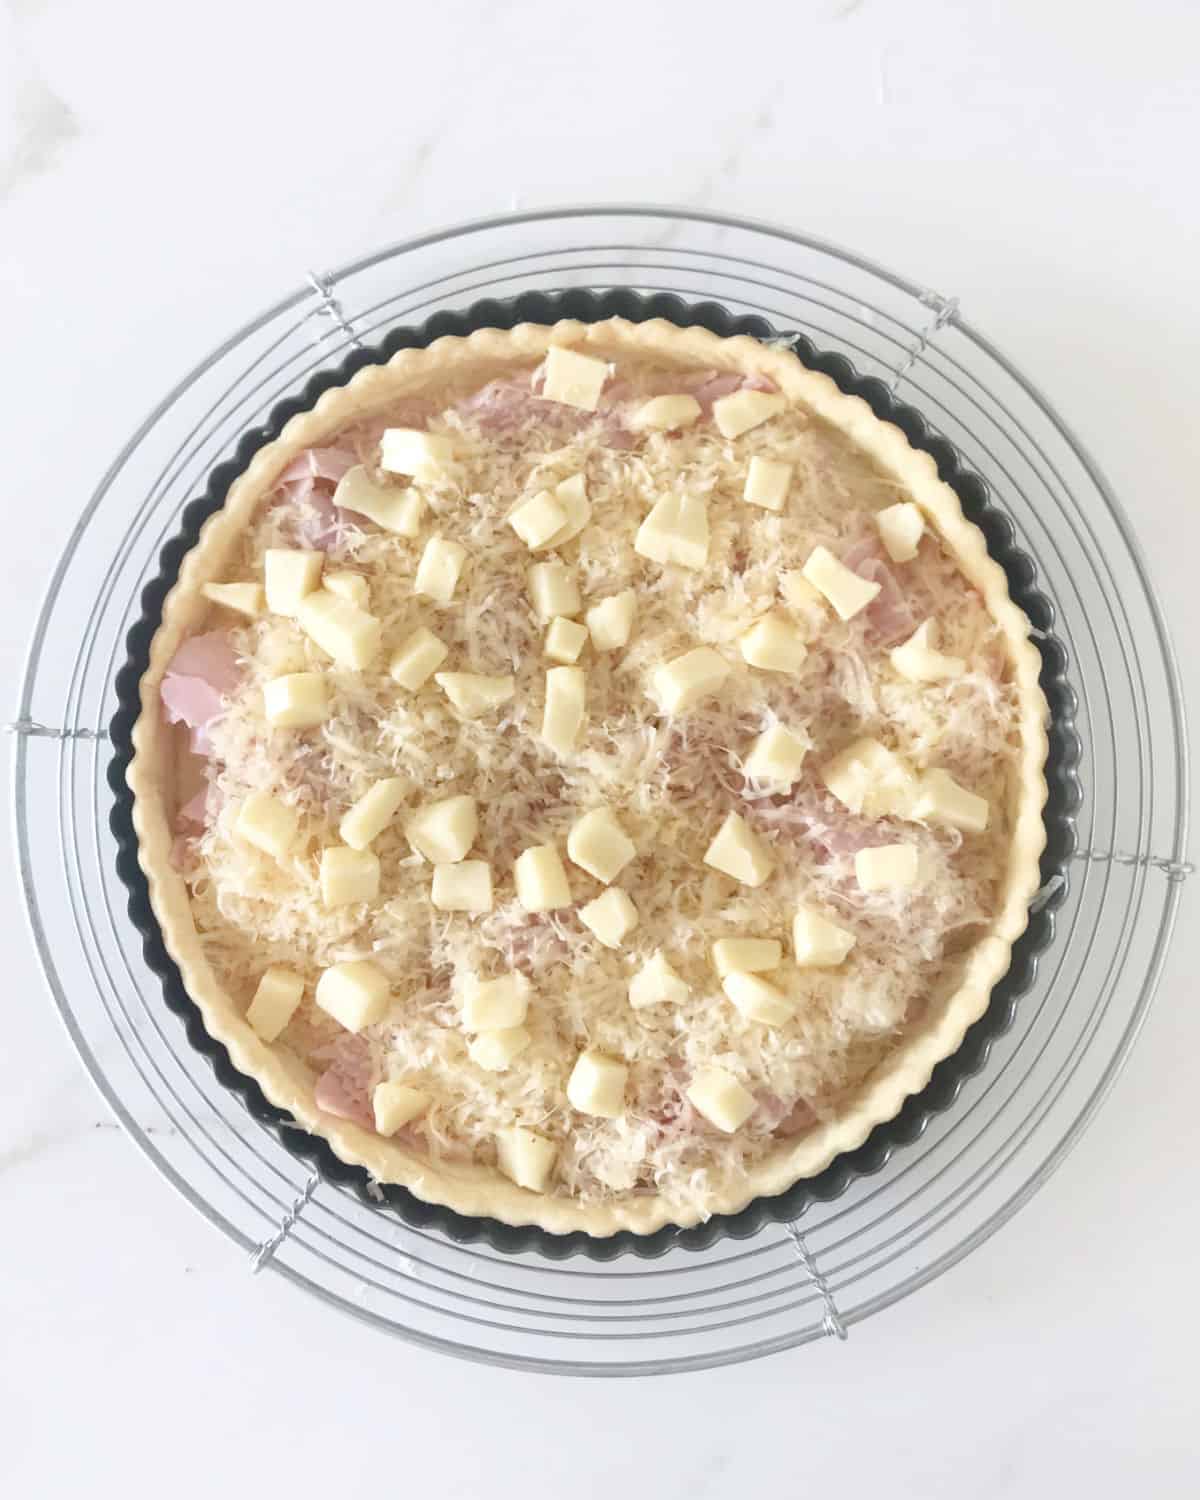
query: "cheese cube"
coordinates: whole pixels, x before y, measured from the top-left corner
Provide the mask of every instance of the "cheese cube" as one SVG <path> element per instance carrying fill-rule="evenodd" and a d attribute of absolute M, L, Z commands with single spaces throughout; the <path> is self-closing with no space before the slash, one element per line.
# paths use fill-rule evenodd
<path fill-rule="evenodd" d="M 780 989 L 752 973 L 732 971 L 722 979 L 722 987 L 727 997 L 744 1018 L 752 1022 L 768 1025 L 782 1025 L 794 1016 L 797 1003 Z"/>
<path fill-rule="evenodd" d="M 759 783 L 786 788 L 794 784 L 799 778 L 804 759 L 810 746 L 808 738 L 781 725 L 775 725 L 759 735 L 744 763 L 745 774 Z"/>
<path fill-rule="evenodd" d="M 280 966 L 272 966 L 263 973 L 246 1014 L 246 1021 L 264 1042 L 272 1042 L 281 1034 L 299 1006 L 304 991 L 304 982 L 300 975 Z"/>
<path fill-rule="evenodd" d="M 381 621 L 347 600 L 322 589 L 306 596 L 299 605 L 298 621 L 305 634 L 340 665 L 361 671 L 371 664 L 380 647 L 382 632 Z"/>
<path fill-rule="evenodd" d="M 389 982 L 383 972 L 369 960 L 359 960 L 336 964 L 323 972 L 316 986 L 315 997 L 317 1005 L 346 1029 L 355 1034 L 381 1020 L 389 1008 L 391 998 Z"/>
<path fill-rule="evenodd" d="M 396 1080 L 378 1083 L 373 1092 L 372 1101 L 376 1132 L 384 1136 L 391 1136 L 422 1114 L 428 1108 L 430 1098 L 428 1094 Z"/>
<path fill-rule="evenodd" d="M 246 582 L 225 584 L 210 583 L 203 585 L 203 595 L 212 602 L 247 617 L 255 617 L 262 613 L 265 601 L 263 588 L 259 584 Z"/>
<path fill-rule="evenodd" d="M 363 466 L 356 466 L 348 470 L 337 485 L 333 499 L 335 505 L 366 517 L 386 531 L 412 538 L 417 536 L 425 508 L 425 500 L 419 491 L 411 486 L 403 488 L 377 484 Z"/>
<path fill-rule="evenodd" d="M 355 849 L 365 849 L 388 826 L 408 792 L 408 782 L 402 777 L 390 777 L 378 781 L 352 805 L 340 822 L 339 834 L 344 843 Z"/>
<path fill-rule="evenodd" d="M 787 406 L 786 398 L 779 394 L 750 389 L 743 389 L 716 400 L 713 404 L 713 418 L 721 435 L 729 439 L 734 439 L 782 412 Z"/>
<path fill-rule="evenodd" d="M 709 545 L 709 527 L 706 502 L 701 496 L 668 495 L 656 502 L 641 524 L 635 536 L 634 548 L 638 554 L 661 564 L 673 563 L 695 570 L 704 568 L 707 562 Z"/>
<path fill-rule="evenodd" d="M 532 1039 L 529 1031 L 523 1025 L 510 1028 L 482 1032 L 468 1044 L 468 1055 L 475 1064 L 487 1071 L 504 1071 L 518 1055 L 528 1047 Z"/>
<path fill-rule="evenodd" d="M 604 1118 L 620 1118 L 625 1112 L 624 1096 L 628 1073 L 627 1065 L 593 1048 L 579 1054 L 566 1088 L 569 1104 L 579 1112 Z"/>
<path fill-rule="evenodd" d="M 462 795 L 423 805 L 405 824 L 405 834 L 413 848 L 432 863 L 457 863 L 464 859 L 475 840 L 478 830 L 478 820 L 475 800 L 471 796 Z"/>
<path fill-rule="evenodd" d="M 581 607 L 580 592 L 573 572 L 565 563 L 553 561 L 533 565 L 529 570 L 528 581 L 531 600 L 539 620 L 545 622 L 556 616 L 568 617 L 578 613 Z"/>
<path fill-rule="evenodd" d="M 691 426 L 699 419 L 702 409 L 700 404 L 693 396 L 685 394 L 659 395 L 647 401 L 632 414 L 632 425 L 635 430 L 648 430 L 669 431 Z"/>
<path fill-rule="evenodd" d="M 549 669 L 546 674 L 546 694 L 541 734 L 543 741 L 558 755 L 567 755 L 573 750 L 585 718 L 586 698 L 586 673 L 582 668 L 562 666 Z"/>
<path fill-rule="evenodd" d="M 497 1164 L 502 1173 L 518 1186 L 539 1193 L 544 1191 L 554 1166 L 558 1148 L 550 1141 L 538 1134 L 523 1127 L 516 1126 L 498 1133 L 496 1137 L 497 1153 Z"/>
<path fill-rule="evenodd" d="M 548 491 L 541 491 L 518 505 L 508 516 L 508 523 L 528 548 L 533 549 L 543 545 L 566 525 L 567 515 Z"/>
<path fill-rule="evenodd" d="M 853 742 L 823 767 L 820 774 L 828 790 L 852 812 L 873 818 L 888 816 L 911 817 L 917 789 L 916 779 L 907 764 L 886 746 L 867 736 Z"/>
<path fill-rule="evenodd" d="M 581 532 L 591 517 L 591 506 L 586 493 L 586 482 L 583 473 L 578 473 L 562 481 L 555 486 L 553 498 L 566 517 L 564 523 L 549 538 L 531 550 L 543 551 L 561 547 Z"/>
<path fill-rule="evenodd" d="M 431 893 L 431 902 L 438 910 L 452 912 L 485 913 L 493 910 L 493 889 L 491 867 L 485 860 L 465 860 L 458 863 L 434 865 Z"/>
<path fill-rule="evenodd" d="M 690 993 L 690 988 L 673 969 L 662 951 L 655 953 L 641 968 L 630 981 L 628 992 L 629 1003 L 635 1009 L 662 1003 L 681 1003 L 687 999 Z"/>
<path fill-rule="evenodd" d="M 716 1066 L 698 1070 L 686 1092 L 688 1100 L 698 1112 L 715 1127 L 730 1135 L 741 1127 L 753 1112 L 756 1106 L 755 1098 L 739 1081 L 726 1071 Z"/>
<path fill-rule="evenodd" d="M 557 909 L 570 905 L 572 899 L 566 873 L 556 848 L 549 844 L 526 849 L 514 862 L 514 875 L 517 898 L 527 912 L 540 912 Z"/>
<path fill-rule="evenodd" d="M 964 658 L 942 654 L 933 648 L 932 640 L 933 622 L 928 620 L 921 624 L 908 641 L 890 651 L 889 655 L 894 668 L 902 677 L 915 682 L 930 682 L 961 676 L 967 667 Z"/>
<path fill-rule="evenodd" d="M 313 727 L 323 722 L 328 715 L 328 700 L 325 680 L 321 673 L 304 672 L 285 675 L 267 682 L 263 689 L 264 712 L 269 723 L 276 727 L 297 729 Z"/>
<path fill-rule="evenodd" d="M 443 662 L 448 654 L 448 647 L 427 628 L 421 627 L 408 636 L 393 656 L 389 665 L 389 672 L 394 681 L 410 691 L 417 691 Z"/>
<path fill-rule="evenodd" d="M 768 878 L 774 866 L 774 862 L 766 846 L 738 814 L 731 812 L 727 816 L 705 853 L 704 863 L 751 887 L 758 887 Z"/>
<path fill-rule="evenodd" d="M 380 441 L 380 467 L 385 471 L 409 476 L 421 480 L 433 480 L 444 476 L 454 462 L 455 451 L 453 442 L 449 437 L 406 428 L 393 428 L 383 430 Z"/>
<path fill-rule="evenodd" d="M 769 971 L 779 967 L 782 960 L 782 945 L 777 939 L 725 938 L 714 942 L 712 950 L 714 964 L 721 979 L 733 972 L 751 973 Z"/>
<path fill-rule="evenodd" d="M 789 608 L 800 614 L 811 624 L 816 623 L 824 614 L 827 608 L 826 600 L 799 570 L 789 570 L 780 574 L 779 585 L 782 596 Z"/>
<path fill-rule="evenodd" d="M 608 598 L 588 609 L 585 618 L 594 648 L 598 650 L 613 650 L 623 648 L 629 641 L 636 612 L 636 592 L 631 588 Z"/>
<path fill-rule="evenodd" d="M 436 535 L 426 543 L 414 580 L 414 592 L 429 598 L 445 608 L 451 602 L 466 558 L 466 550 L 459 544 Z"/>
<path fill-rule="evenodd" d="M 467 719 L 474 719 L 498 708 L 514 696 L 516 680 L 511 676 L 489 676 L 467 673 L 454 673 L 438 672 L 434 679 L 459 712 Z"/>
<path fill-rule="evenodd" d="M 603 945 L 609 948 L 618 948 L 624 940 L 638 925 L 639 915 L 631 899 L 625 891 L 613 886 L 578 910 L 580 919 Z"/>
<path fill-rule="evenodd" d="M 531 990 L 530 980 L 516 971 L 488 981 L 471 976 L 465 986 L 462 1008 L 463 1025 L 467 1030 L 479 1032 L 503 1030 L 519 1026 L 526 1020 Z"/>
<path fill-rule="evenodd" d="M 841 964 L 858 941 L 854 934 L 830 921 L 811 909 L 800 907 L 793 921 L 793 946 L 796 964 L 801 967 L 835 967 Z"/>
<path fill-rule="evenodd" d="M 885 548 L 893 561 L 902 562 L 915 558 L 925 526 L 924 517 L 919 507 L 914 502 L 900 502 L 884 509 L 876 515 L 876 523 Z"/>
<path fill-rule="evenodd" d="M 557 402 L 588 411 L 595 411 L 609 372 L 606 361 L 581 354 L 561 346 L 552 346 L 547 353 L 544 370 L 544 382 L 541 394 L 543 399 Z"/>
<path fill-rule="evenodd" d="M 652 675 L 653 690 L 662 711 L 669 714 L 682 711 L 719 691 L 731 671 L 730 666 L 718 652 L 708 647 L 699 647 L 655 669 Z"/>
<path fill-rule="evenodd" d="M 807 656 L 807 650 L 802 635 L 796 627 L 779 615 L 767 615 L 742 636 L 739 644 L 743 658 L 749 665 L 765 670 L 794 674 L 798 672 Z"/>
<path fill-rule="evenodd" d="M 971 792 L 959 784 L 942 769 L 928 770 L 921 778 L 912 817 L 924 821 L 945 823 L 963 832 L 980 833 L 986 830 L 989 820 L 990 808 L 987 799 Z"/>
<path fill-rule="evenodd" d="M 320 863 L 320 886 L 323 905 L 330 909 L 341 906 L 374 900 L 378 895 L 380 880 L 380 866 L 378 858 L 369 850 L 358 850 L 346 847 L 331 847 L 323 851 Z"/>
<path fill-rule="evenodd" d="M 322 552 L 290 549 L 267 549 L 263 562 L 266 607 L 273 613 L 296 618 L 302 599 L 318 587 L 324 559 Z"/>
<path fill-rule="evenodd" d="M 588 630 L 586 626 L 561 616 L 557 616 L 550 621 L 545 640 L 545 654 L 553 660 L 568 664 L 576 663 L 588 638 Z"/>
<path fill-rule="evenodd" d="M 293 851 L 298 841 L 300 821 L 298 812 L 285 804 L 266 791 L 257 791 L 249 795 L 242 803 L 235 820 L 234 833 L 277 860 L 282 860 Z"/>
<path fill-rule="evenodd" d="M 363 575 L 346 570 L 325 572 L 321 585 L 328 591 L 348 599 L 363 611 L 369 611 L 370 595 L 368 581 Z"/>
<path fill-rule="evenodd" d="M 605 807 L 585 814 L 574 822 L 568 834 L 567 853 L 571 860 L 603 883 L 609 884 L 630 861 L 636 857 L 636 848 L 612 812 Z"/>
<path fill-rule="evenodd" d="M 774 512 L 779 512 L 783 510 L 794 470 L 792 464 L 755 456 L 750 459 L 742 497 L 746 502 Z"/>
<path fill-rule="evenodd" d="M 880 591 L 880 584 L 868 581 L 848 568 L 822 545 L 813 550 L 801 571 L 804 578 L 820 592 L 843 621 L 851 619 L 874 600 Z"/>
<path fill-rule="evenodd" d="M 914 846 L 906 844 L 895 844 L 859 850 L 855 857 L 855 872 L 860 889 L 869 892 L 885 888 L 910 888 L 917 884 L 919 873 L 918 851 Z"/>

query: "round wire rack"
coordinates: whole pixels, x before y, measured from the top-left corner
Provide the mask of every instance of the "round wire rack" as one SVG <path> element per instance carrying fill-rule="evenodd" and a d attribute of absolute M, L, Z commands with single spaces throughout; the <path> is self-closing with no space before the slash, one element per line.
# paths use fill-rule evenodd
<path fill-rule="evenodd" d="M 68 1033 L 109 1107 L 168 1180 L 246 1252 L 250 1270 L 270 1269 L 365 1322 L 433 1349 L 512 1367 L 582 1376 L 665 1373 L 735 1362 L 834 1335 L 924 1285 L 992 1234 L 1049 1176 L 1086 1127 L 1130 1050 L 1153 994 L 1187 874 L 1188 760 L 1180 684 L 1163 620 L 1128 521 L 1086 451 L 1032 385 L 962 315 L 956 301 L 819 241 L 735 218 L 639 206 L 508 215 L 408 241 L 326 274 L 310 273 L 301 288 L 230 337 L 163 399 L 117 457 L 73 531 L 36 623 L 16 721 L 14 796 L 20 874 L 38 954 Z M 457 1243 L 369 1206 L 292 1155 L 220 1083 L 164 1005 L 116 874 L 105 739 L 128 630 L 183 508 L 241 437 L 311 376 L 392 328 L 488 298 L 578 287 L 664 291 L 762 317 L 848 359 L 917 408 L 991 486 L 1057 611 L 1056 633 L 1069 649 L 1082 752 L 1075 870 L 1057 909 L 1057 934 L 1011 1026 L 950 1111 L 933 1117 L 920 1140 L 797 1221 L 699 1251 L 672 1250 L 659 1259 L 555 1262 Z"/>

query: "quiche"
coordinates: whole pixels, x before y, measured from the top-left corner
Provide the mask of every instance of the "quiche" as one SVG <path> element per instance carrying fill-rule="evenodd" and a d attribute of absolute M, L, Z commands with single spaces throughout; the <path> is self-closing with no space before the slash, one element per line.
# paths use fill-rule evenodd
<path fill-rule="evenodd" d="M 329 391 L 256 454 L 183 562 L 150 650 L 129 776 L 142 866 L 165 942 L 209 1031 L 270 1099 L 352 1165 L 461 1213 L 596 1235 L 689 1225 L 815 1174 L 898 1110 L 982 1012 L 1026 922 L 1042 849 L 1047 710 L 1027 619 L 1009 597 L 1005 575 L 926 454 L 784 349 L 668 323 L 613 321 L 486 330 L 404 351 Z"/>

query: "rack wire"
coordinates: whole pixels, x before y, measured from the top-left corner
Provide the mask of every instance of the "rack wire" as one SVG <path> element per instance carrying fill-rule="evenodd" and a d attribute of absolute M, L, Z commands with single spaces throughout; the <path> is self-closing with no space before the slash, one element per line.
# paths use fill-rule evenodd
<path fill-rule="evenodd" d="M 658 1374 L 730 1363 L 834 1336 L 924 1285 L 987 1239 L 1050 1175 L 1094 1115 L 1134 1042 L 1157 981 L 1187 874 L 1188 761 L 1180 685 L 1164 622 L 1127 520 L 1087 452 L 1029 381 L 965 320 L 958 302 L 815 239 L 731 217 L 643 207 L 580 208 L 502 216 L 401 243 L 305 283 L 214 349 L 150 414 L 106 473 L 69 539 L 36 623 L 15 724 L 14 799 L 20 875 L 39 956 L 60 1015 L 94 1082 L 127 1131 L 173 1186 L 246 1252 L 250 1268 L 279 1274 L 360 1320 L 433 1349 L 511 1367 L 576 1375 Z M 289 1154 L 218 1082 L 164 1006 L 127 914 L 108 822 L 105 734 L 127 630 L 182 508 L 245 432 L 314 373 L 391 328 L 487 297 L 572 287 L 629 287 L 717 301 L 841 353 L 920 410 L 986 480 L 1038 565 L 1072 661 L 1082 748 L 1078 859 L 1066 892 L 1055 891 L 1057 934 L 1011 1028 L 947 1114 L 935 1116 L 918 1142 L 799 1221 L 697 1252 L 673 1250 L 657 1261 L 553 1262 L 457 1244 L 366 1205 Z"/>

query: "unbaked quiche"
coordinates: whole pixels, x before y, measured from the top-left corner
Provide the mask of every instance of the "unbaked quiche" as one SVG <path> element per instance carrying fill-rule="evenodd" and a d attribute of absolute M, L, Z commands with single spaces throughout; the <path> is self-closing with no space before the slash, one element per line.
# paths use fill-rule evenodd
<path fill-rule="evenodd" d="M 1026 921 L 1042 848 L 1046 709 L 1027 620 L 929 456 L 785 350 L 663 321 L 487 330 L 401 353 L 330 391 L 257 454 L 185 559 L 150 650 L 130 775 L 141 858 L 165 941 L 210 1032 L 266 1094 L 350 1163 L 459 1212 L 600 1235 L 693 1223 L 814 1174 L 896 1112 L 981 1013 Z"/>

